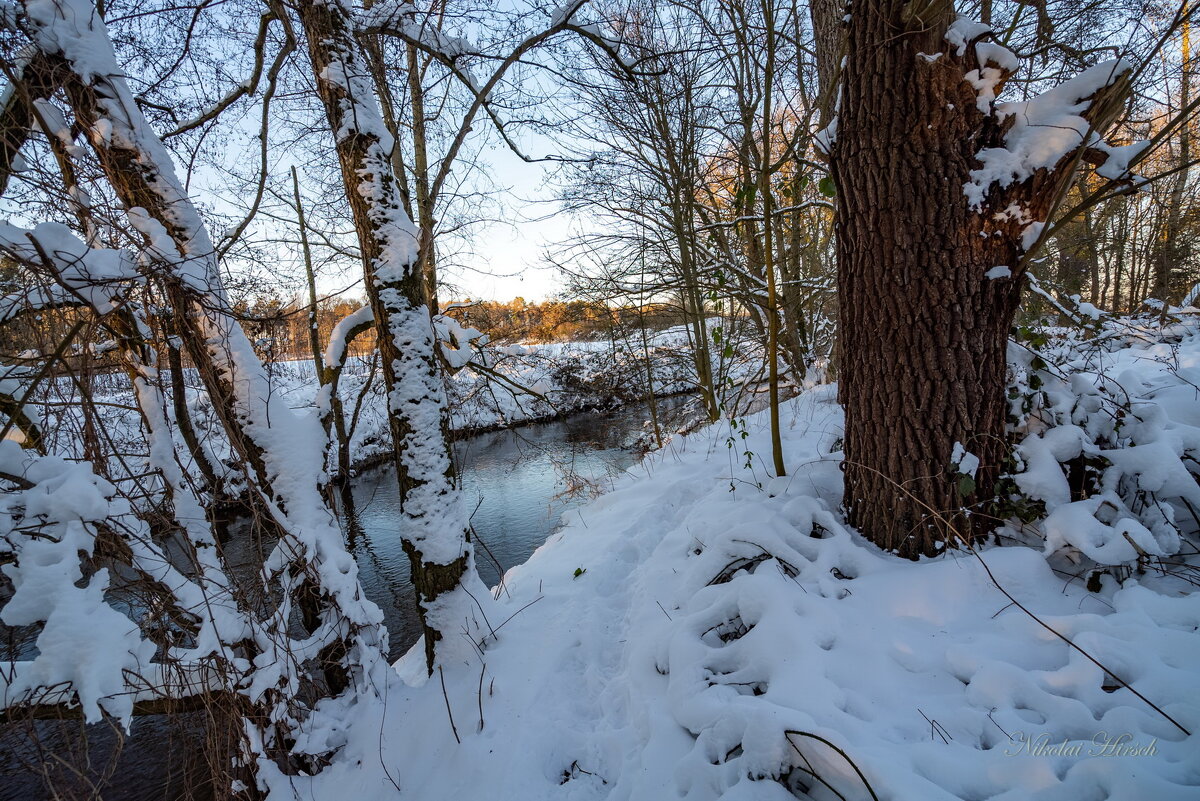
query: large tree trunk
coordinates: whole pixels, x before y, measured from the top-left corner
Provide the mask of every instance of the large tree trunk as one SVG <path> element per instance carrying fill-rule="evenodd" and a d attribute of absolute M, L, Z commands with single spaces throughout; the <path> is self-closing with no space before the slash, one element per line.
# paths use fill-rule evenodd
<path fill-rule="evenodd" d="M 987 505 L 1005 453 L 1006 340 L 1023 285 L 1023 254 L 1038 230 L 1029 223 L 1047 219 L 1079 160 L 1069 149 L 1053 167 L 1036 171 L 1024 182 L 985 185 L 977 207 L 965 193 L 982 148 L 1003 146 L 1012 118 L 1002 122 L 963 75 L 979 66 L 975 44 L 985 33 L 971 29 L 960 48 L 944 39 L 954 13 L 949 2 L 927 4 L 917 18 L 904 0 L 870 0 L 854 7 L 848 27 L 847 59 L 842 75 L 842 97 L 831 161 L 838 190 L 836 221 L 840 315 L 842 328 L 840 397 L 845 406 L 845 506 L 850 522 L 881 547 L 911 558 L 936 554 L 958 537 L 969 538 L 991 528 Z M 1113 78 L 1090 104 L 1101 122 L 1111 118 L 1124 81 Z M 965 481 L 951 462 L 956 443 L 980 458 L 973 481 Z M 1000 84 L 1009 72 L 992 63 Z M 1014 204 L 1022 207 L 1018 214 L 997 214 Z"/>

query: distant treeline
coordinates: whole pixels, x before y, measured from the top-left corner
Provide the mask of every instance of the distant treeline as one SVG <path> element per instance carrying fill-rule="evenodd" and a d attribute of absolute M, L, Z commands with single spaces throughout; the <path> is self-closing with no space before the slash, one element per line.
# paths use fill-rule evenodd
<path fill-rule="evenodd" d="M 684 322 L 678 306 L 662 303 L 633 307 L 613 308 L 602 302 L 554 300 L 537 303 L 519 297 L 509 301 L 455 301 L 443 303 L 443 311 L 465 325 L 485 332 L 494 343 L 530 342 L 535 343 L 623 338 L 632 330 L 644 324 L 648 330 L 660 330 Z M 235 301 L 234 312 L 261 356 L 268 361 L 311 358 L 311 349 L 308 334 L 308 307 L 302 300 L 279 297 L 264 297 L 260 294 L 256 299 Z M 52 310 L 11 323 L 0 334 L 0 352 L 10 359 L 52 353 L 73 325 L 82 318 L 76 309 Z M 366 303 L 361 298 L 327 298 L 318 303 L 316 321 L 321 348 L 325 346 L 336 323 Z M 112 352 L 93 346 L 76 344 L 60 356 L 66 362 L 88 361 L 103 372 L 112 368 Z M 356 338 L 349 349 L 352 356 L 370 353 L 375 347 L 374 330 L 368 330 Z M 152 325 L 161 322 L 151 313 Z"/>
<path fill-rule="evenodd" d="M 480 301 L 466 300 L 443 302 L 443 311 L 463 324 L 488 334 L 493 343 L 527 342 L 538 343 L 614 338 L 644 324 L 650 330 L 659 330 L 684 322 L 678 306 L 660 303 L 636 307 L 613 308 L 602 302 L 575 300 L 548 300 L 544 302 L 528 302 L 519 297 L 509 301 Z M 236 303 L 236 312 L 263 357 L 268 359 L 307 358 L 311 352 L 307 332 L 307 306 L 301 302 L 261 298 L 255 301 Z M 363 300 L 339 298 L 320 301 L 317 311 L 317 329 L 323 347 L 337 322 L 363 305 Z M 368 331 L 358 337 L 349 350 L 354 355 L 369 353 L 374 347 L 374 331 Z"/>
<path fill-rule="evenodd" d="M 446 312 L 464 324 L 488 334 L 493 342 L 548 342 L 610 338 L 617 332 L 644 324 L 649 329 L 656 330 L 683 323 L 683 317 L 677 306 L 665 304 L 651 304 L 636 308 L 630 307 L 614 308 L 600 302 L 576 300 L 550 300 L 540 303 L 531 303 L 518 296 L 511 301 L 464 301 L 446 304 Z"/>

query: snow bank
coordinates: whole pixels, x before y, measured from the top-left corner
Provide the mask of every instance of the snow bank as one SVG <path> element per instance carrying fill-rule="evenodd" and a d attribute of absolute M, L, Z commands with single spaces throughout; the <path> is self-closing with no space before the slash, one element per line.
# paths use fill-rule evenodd
<path fill-rule="evenodd" d="M 878 551 L 841 523 L 838 442 L 843 421 L 831 386 L 808 391 L 783 409 L 785 449 L 791 476 L 770 481 L 762 456 L 770 450 L 765 414 L 749 419 L 750 468 L 743 467 L 740 442 L 724 423 L 675 440 L 594 503 L 566 514 L 565 527 L 523 564 L 505 575 L 491 637 L 479 655 L 446 669 L 443 681 L 412 688 L 397 680 L 389 689 L 387 710 L 363 723 L 351 747 L 363 768 L 335 767 L 299 789 L 307 798 L 393 797 L 389 775 L 414 798 L 627 799 L 867 799 L 998 799 L 1002 801 L 1194 799 L 1200 795 L 1200 742 L 1180 729 L 1200 731 L 1200 597 L 1187 582 L 1155 571 L 1103 583 L 1096 592 L 1062 574 L 1065 563 L 1033 546 L 994 547 L 912 563 Z M 1177 424 L 1200 417 L 1200 405 L 1162 377 L 1191 369 L 1200 347 L 1193 333 L 1179 342 L 1173 362 L 1156 361 L 1154 345 L 1111 354 L 1148 387 L 1142 394 Z M 1078 448 L 1084 436 L 1066 426 L 1045 439 L 1055 461 Z"/>

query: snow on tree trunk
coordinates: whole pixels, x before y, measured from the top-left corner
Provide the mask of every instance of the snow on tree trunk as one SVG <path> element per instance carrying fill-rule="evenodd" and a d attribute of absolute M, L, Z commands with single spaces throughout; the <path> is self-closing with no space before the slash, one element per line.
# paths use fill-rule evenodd
<path fill-rule="evenodd" d="M 475 574 L 467 513 L 455 480 L 450 447 L 449 415 L 424 278 L 419 264 L 417 232 L 402 206 L 390 157 L 394 142 L 382 119 L 361 45 L 355 37 L 351 11 L 338 0 L 297 4 L 321 98 L 336 141 L 346 195 L 354 217 L 389 402 L 389 419 L 402 506 L 399 535 L 410 560 L 424 639 L 425 669 L 431 673 L 435 663 L 471 647 L 465 640 L 479 638 L 478 604 L 491 598 Z"/>
<path fill-rule="evenodd" d="M 1006 342 L 1023 286 L 1022 256 L 1037 242 L 1044 224 L 1084 153 L 1116 175 L 1129 155 L 1108 149 L 1099 136 L 1123 104 L 1128 63 L 1104 63 L 1026 103 L 997 103 L 995 95 L 1018 65 L 1014 54 L 990 41 L 988 27 L 953 17 L 952 5 L 944 0 L 914 10 L 905 0 L 870 0 L 851 9 L 838 117 L 823 135 L 831 140 L 831 165 L 838 189 L 836 223 L 842 359 L 839 395 L 846 408 L 844 504 L 852 524 L 880 546 L 911 558 L 938 553 L 955 532 L 968 537 L 991 528 L 987 504 L 1005 456 Z M 960 453 L 978 456 L 978 469 L 955 467 L 956 444 Z"/>
<path fill-rule="evenodd" d="M 315 412 L 297 415 L 272 392 L 268 376 L 230 310 L 211 240 L 198 212 L 176 176 L 168 153 L 143 117 L 116 61 L 106 27 L 93 5 L 82 0 L 26 0 L 22 25 L 36 47 L 65 71 L 64 88 L 78 122 L 90 140 L 104 175 L 125 207 L 130 222 L 143 238 L 142 268 L 161 283 L 176 314 L 184 344 L 205 385 L 231 444 L 248 465 L 279 540 L 264 566 L 263 578 L 279 584 L 285 603 L 270 611 L 257 629 L 255 671 L 242 691 L 254 705 L 259 731 L 248 731 L 261 776 L 279 771 L 270 755 L 287 751 L 319 757 L 305 766 L 309 770 L 343 743 L 342 731 L 356 698 L 373 697 L 386 679 L 386 636 L 380 610 L 363 595 L 354 561 L 345 551 L 340 530 L 318 489 L 324 474 L 325 437 Z M 325 677 L 326 693 L 342 702 L 307 707 L 298 694 L 310 685 L 305 662 L 319 665 Z M 288 636 L 288 614 L 293 604 L 301 610 L 309 636 L 301 641 Z"/>

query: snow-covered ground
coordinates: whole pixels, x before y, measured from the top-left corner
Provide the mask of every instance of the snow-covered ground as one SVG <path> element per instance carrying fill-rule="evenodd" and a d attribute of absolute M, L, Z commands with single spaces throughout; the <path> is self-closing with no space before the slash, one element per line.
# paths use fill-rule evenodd
<path fill-rule="evenodd" d="M 386 709 L 362 710 L 343 757 L 313 780 L 292 779 L 284 794 L 316 799 L 589 799 L 783 801 L 810 794 L 813 799 L 1142 801 L 1200 799 L 1200 737 L 1200 701 L 1200 595 L 1195 593 L 1195 521 L 1180 501 L 1193 487 L 1156 487 L 1184 534 L 1182 557 L 1143 561 L 1144 572 L 1100 575 L 1088 590 L 1089 563 L 1069 539 L 1038 524 L 1008 526 L 1005 543 L 912 563 L 881 552 L 841 523 L 838 443 L 843 419 L 828 385 L 790 400 L 782 413 L 789 477 L 769 480 L 762 455 L 770 453 L 765 413 L 747 419 L 748 439 L 723 422 L 673 441 L 623 478 L 612 492 L 567 515 L 565 526 L 524 564 L 509 571 L 487 623 L 494 632 L 475 656 L 421 681 L 419 666 L 402 659 L 386 693 Z M 1077 360 L 1064 380 L 1084 409 L 1098 406 L 1088 388 L 1118 381 L 1129 394 L 1134 439 L 1158 438 L 1163 478 L 1181 458 L 1195 460 L 1200 431 L 1200 337 L 1190 329 L 1165 342 L 1117 331 L 1104 348 L 1067 343 Z M 1052 483 L 1044 467 L 1025 465 L 1033 495 Z M 1081 417 L 1082 451 L 1104 433 Z M 1157 490 L 1144 471 L 1134 475 L 1133 495 Z M 1052 427 L 1031 426 L 1029 455 Z M 1045 509 L 1069 508 L 1070 498 L 1050 498 Z M 1141 536 L 1131 522 L 1108 530 Z M 1114 505 L 1130 494 L 1113 485 Z"/>

